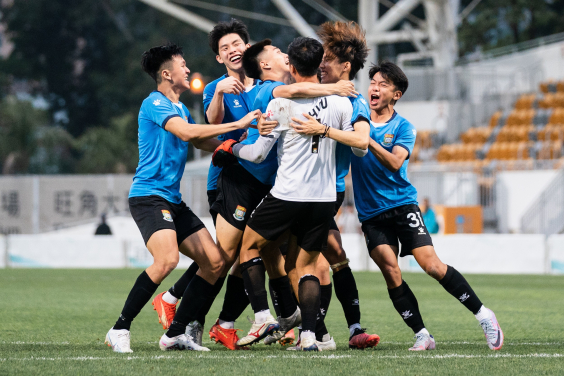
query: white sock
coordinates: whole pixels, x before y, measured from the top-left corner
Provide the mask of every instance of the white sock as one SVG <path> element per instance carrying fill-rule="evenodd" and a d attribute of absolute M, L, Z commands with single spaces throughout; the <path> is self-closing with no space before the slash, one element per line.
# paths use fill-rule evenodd
<path fill-rule="evenodd" d="M 269 308 L 255 313 L 255 323 L 260 324 L 264 323 L 271 315 Z"/>
<path fill-rule="evenodd" d="M 361 327 L 359 323 L 356 323 L 352 325 L 349 328 L 350 335 L 351 337 L 354 333 L 356 329 L 361 329 Z"/>
<path fill-rule="evenodd" d="M 475 316 L 478 321 L 481 321 L 489 318 L 490 317 L 490 313 L 489 310 L 482 305 L 480 309 L 476 315 Z"/>
<path fill-rule="evenodd" d="M 177 303 L 179 299 L 175 297 L 168 291 L 162 296 L 163 301 L 170 304 L 175 304 Z"/>
<path fill-rule="evenodd" d="M 419 334 L 423 334 L 430 335 L 430 334 L 426 328 L 421 329 L 418 333 L 417 331 L 416 335 Z"/>
<path fill-rule="evenodd" d="M 234 321 L 226 321 L 219 319 L 218 320 L 218 324 L 224 329 L 234 329 Z"/>
<path fill-rule="evenodd" d="M 300 339 L 301 339 L 303 343 L 303 341 L 305 338 L 312 337 L 315 339 L 315 333 L 311 331 L 302 331 L 300 335 Z"/>

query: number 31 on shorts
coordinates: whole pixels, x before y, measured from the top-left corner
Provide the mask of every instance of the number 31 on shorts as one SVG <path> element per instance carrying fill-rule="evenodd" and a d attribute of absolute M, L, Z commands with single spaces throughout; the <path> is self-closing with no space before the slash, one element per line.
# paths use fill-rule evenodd
<path fill-rule="evenodd" d="M 414 228 L 419 226 L 422 225 L 424 226 L 424 223 L 422 218 L 420 212 L 415 212 L 417 213 L 411 213 L 407 214 L 407 218 L 411 220 L 413 222 L 409 223 L 409 226 Z"/>

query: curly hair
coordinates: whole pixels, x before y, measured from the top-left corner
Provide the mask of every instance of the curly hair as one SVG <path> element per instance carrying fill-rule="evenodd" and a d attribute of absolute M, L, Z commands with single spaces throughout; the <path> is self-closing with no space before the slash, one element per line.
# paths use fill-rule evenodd
<path fill-rule="evenodd" d="M 369 50 L 367 44 L 364 30 L 356 22 L 352 21 L 348 22 L 337 21 L 335 22 L 325 22 L 319 28 L 318 35 L 322 41 L 326 56 L 330 59 L 337 58 L 340 63 L 350 62 L 351 66 L 350 75 L 349 79 L 354 79 L 358 71 L 363 68 L 367 58 Z"/>

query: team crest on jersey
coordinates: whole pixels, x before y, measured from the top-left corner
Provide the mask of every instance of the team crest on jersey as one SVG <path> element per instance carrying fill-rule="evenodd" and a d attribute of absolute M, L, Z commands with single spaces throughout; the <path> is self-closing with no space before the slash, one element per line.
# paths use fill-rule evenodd
<path fill-rule="evenodd" d="M 392 145 L 392 143 L 394 135 L 392 134 L 385 134 L 384 139 L 382 143 L 383 146 L 387 146 L 387 147 Z"/>
<path fill-rule="evenodd" d="M 170 222 L 173 222 L 173 220 L 169 211 L 167 210 L 161 210 L 161 211 L 163 215 L 163 219 Z"/>
<path fill-rule="evenodd" d="M 240 221 L 244 220 L 244 219 L 246 212 L 246 208 L 239 205 L 238 205 L 233 215 L 233 216 L 236 220 Z"/>
<path fill-rule="evenodd" d="M 234 107 L 242 107 L 237 99 L 234 99 Z"/>

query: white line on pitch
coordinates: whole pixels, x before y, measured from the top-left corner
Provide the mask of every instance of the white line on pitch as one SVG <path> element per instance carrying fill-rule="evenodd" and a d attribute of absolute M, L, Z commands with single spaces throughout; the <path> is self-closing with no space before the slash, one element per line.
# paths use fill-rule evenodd
<path fill-rule="evenodd" d="M 347 358 L 400 359 L 468 359 L 483 358 L 487 359 L 504 358 L 564 358 L 564 354 L 557 353 L 553 354 L 542 353 L 520 354 L 499 354 L 485 355 L 455 354 L 431 355 L 384 355 L 378 356 L 368 354 L 350 355 L 312 355 L 308 354 L 304 356 L 297 355 L 269 355 L 263 356 L 251 354 L 237 356 L 225 355 L 227 356 L 211 355 L 198 355 L 185 358 L 218 359 L 262 359 L 266 358 L 271 359 L 275 358 L 286 359 L 301 359 L 305 358 L 327 360 Z M 183 359 L 183 355 L 176 356 L 168 355 L 160 355 L 158 356 L 144 356 L 104 357 L 93 357 L 89 356 L 79 357 L 39 357 L 17 358 L 0 358 L 0 362 L 11 361 L 97 361 L 116 360 L 120 361 L 129 360 L 149 360 L 172 359 Z"/>
<path fill-rule="evenodd" d="M 564 342 L 505 342 L 503 346 L 553 346 L 564 345 Z M 16 341 L 12 342 L 4 341 L 0 341 L 0 344 L 15 345 L 70 345 L 71 343 L 67 341 L 63 342 L 32 342 Z M 486 343 L 482 341 L 478 342 L 461 341 L 437 341 L 438 345 L 444 344 L 445 345 L 483 345 Z M 404 345 L 410 345 L 414 342 L 403 342 L 387 341 L 383 341 L 379 344 Z M 203 341 L 203 343 L 208 344 L 215 344 L 215 341 Z M 155 344 L 159 342 L 154 341 L 152 342 L 147 342 L 147 344 Z M 87 342 L 82 344 L 88 344 Z"/>

